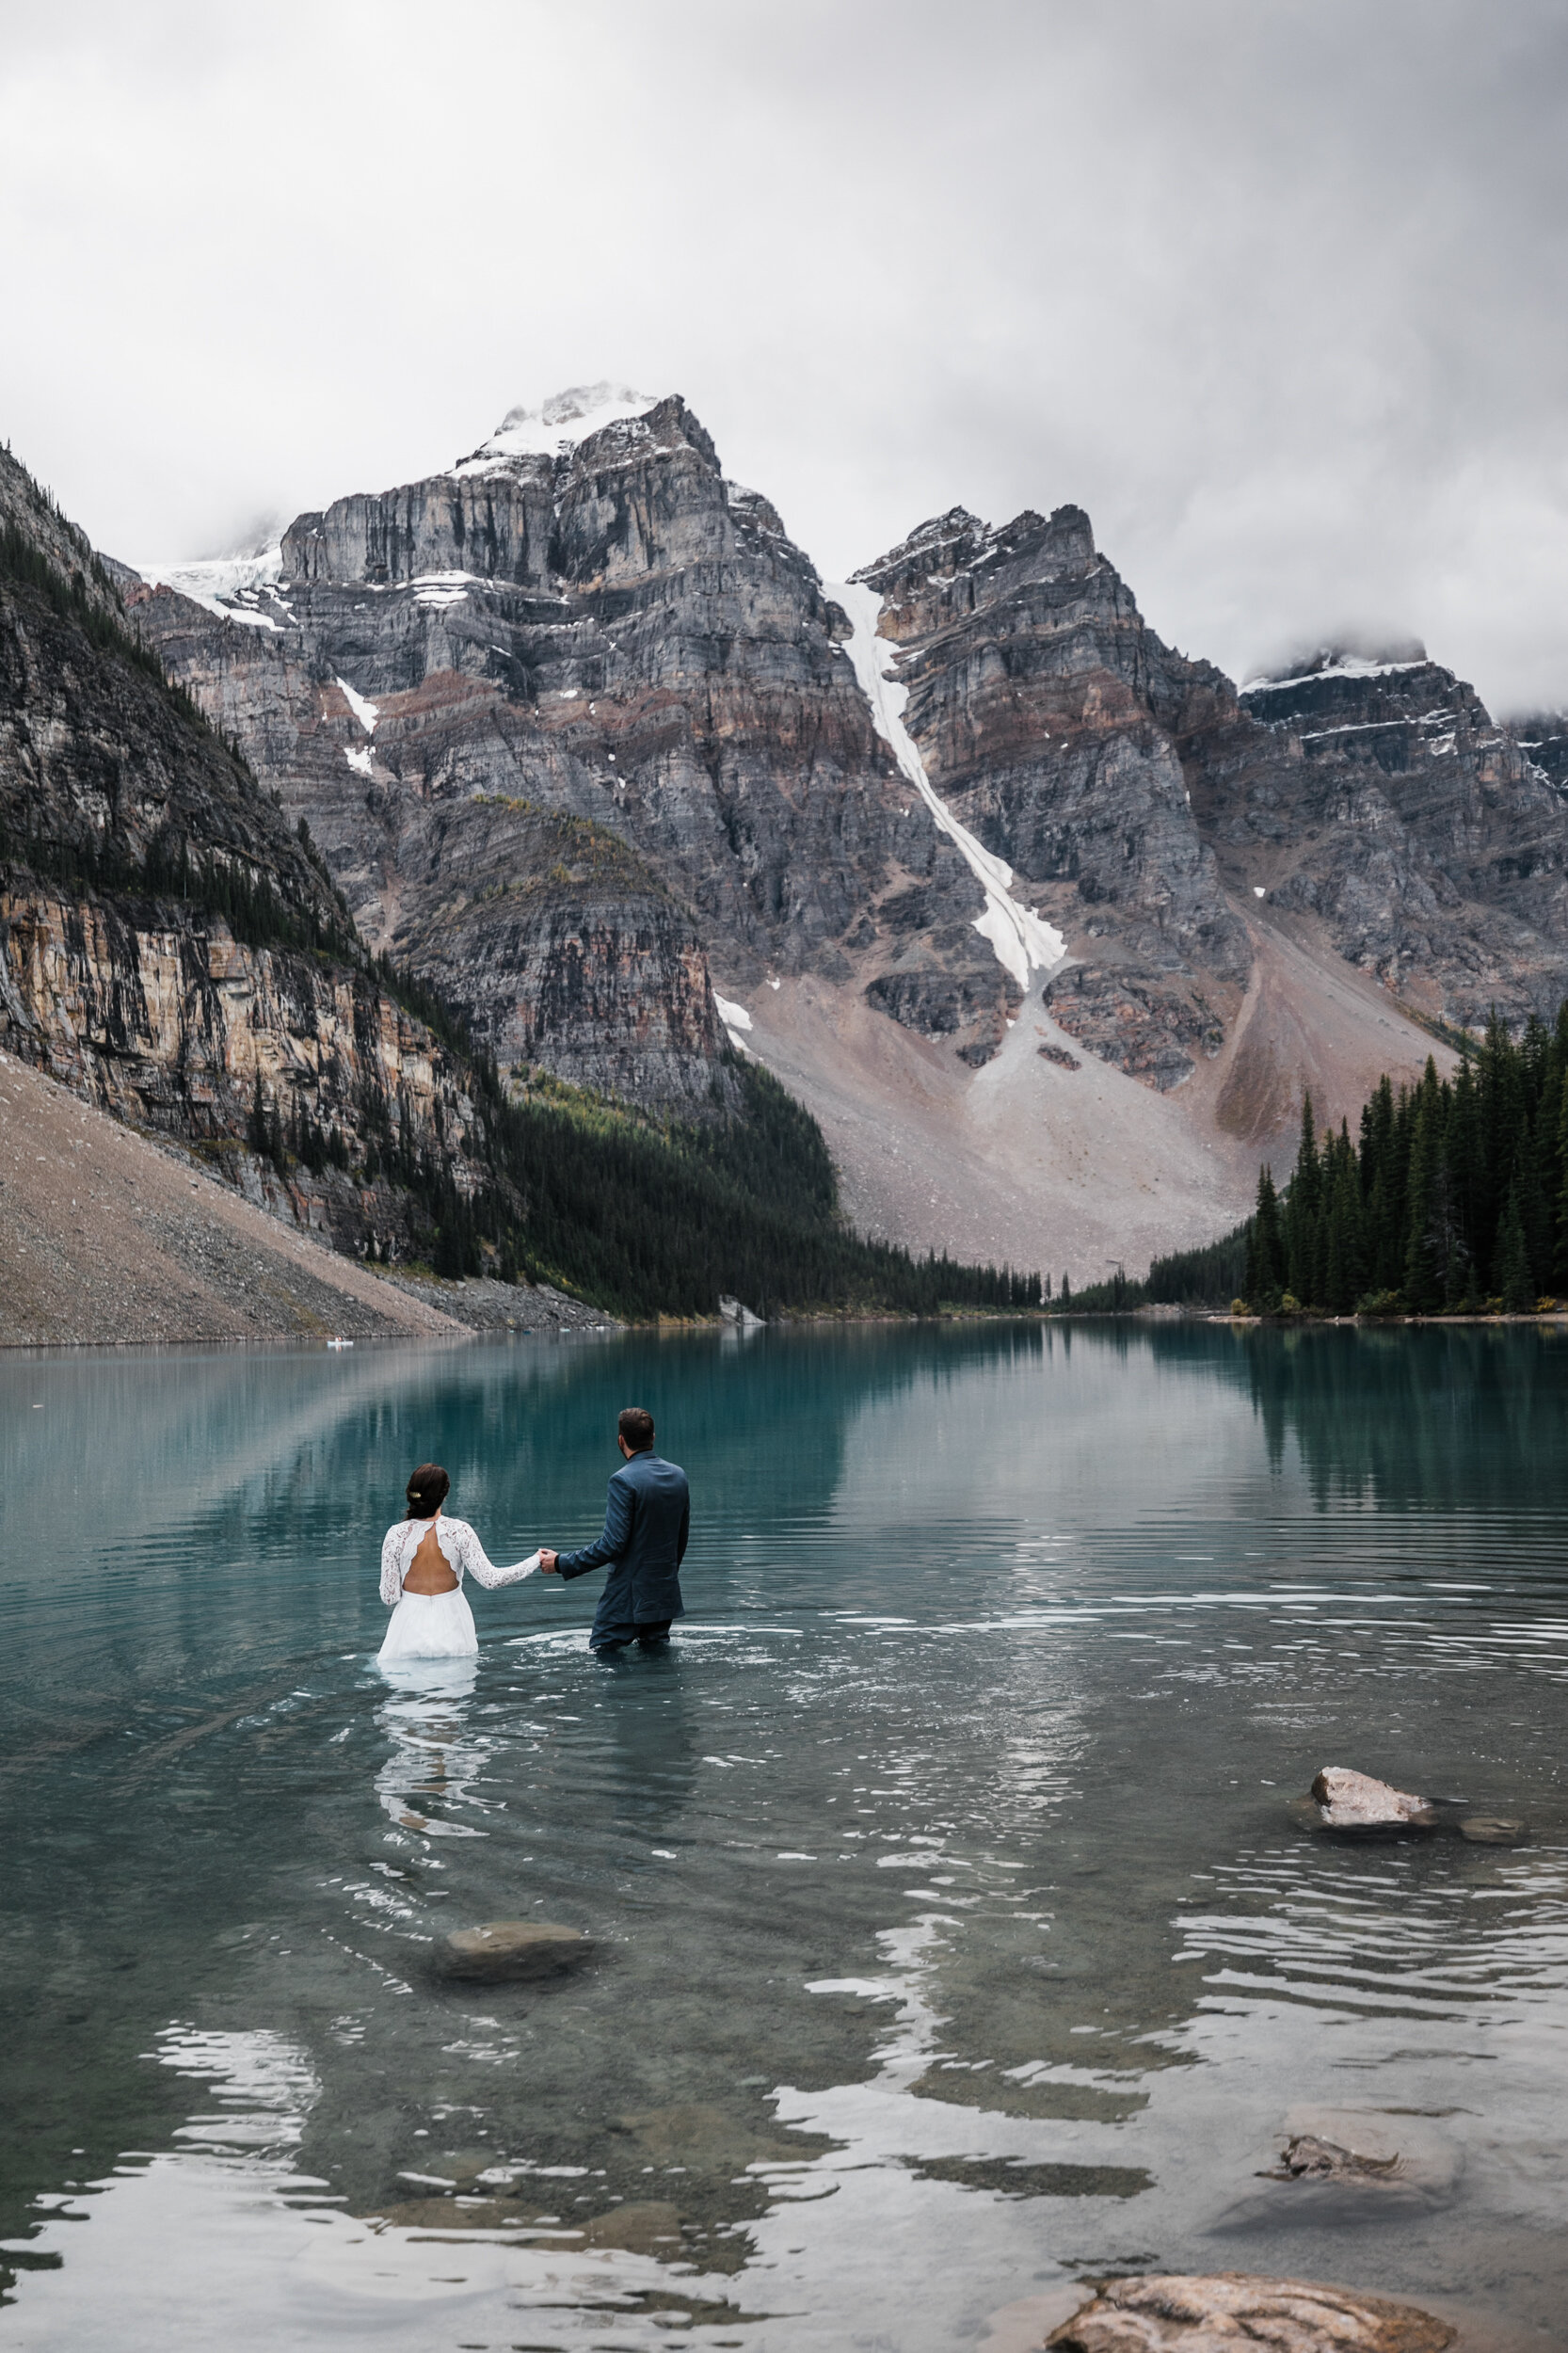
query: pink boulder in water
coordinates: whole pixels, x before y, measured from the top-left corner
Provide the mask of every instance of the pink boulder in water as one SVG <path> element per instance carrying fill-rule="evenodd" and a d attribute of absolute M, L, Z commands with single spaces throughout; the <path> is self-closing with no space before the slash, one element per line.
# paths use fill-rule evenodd
<path fill-rule="evenodd" d="M 1094 2300 L 1046 2340 L 1052 2353 L 1440 2353 L 1454 2341 L 1449 2326 L 1413 2306 L 1342 2289 L 1293 2281 L 1225 2273 L 1207 2276 L 1149 2275 L 1101 2281 Z"/>
<path fill-rule="evenodd" d="M 1320 1770 L 1311 1785 L 1311 1795 L 1320 1808 L 1322 1826 L 1333 1829 L 1356 1830 L 1394 1829 L 1404 1826 L 1431 1827 L 1434 1819 L 1427 1800 L 1349 1769 L 1326 1767 Z"/>

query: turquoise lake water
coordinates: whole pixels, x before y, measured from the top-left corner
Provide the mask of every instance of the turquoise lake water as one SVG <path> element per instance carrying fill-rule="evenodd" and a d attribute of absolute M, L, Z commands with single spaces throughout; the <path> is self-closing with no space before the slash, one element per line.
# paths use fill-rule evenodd
<path fill-rule="evenodd" d="M 9 1355 L 0 1359 L 7 1577 L 0 1603 L 4 1728 L 0 2229 L 9 2278 L 0 2346 L 172 2353 L 374 2345 L 378 2353 L 663 2345 L 1011 2349 L 1081 2276 L 1126 2267 L 1290 2271 L 1496 2316 L 1539 2345 L 1564 2342 L 1567 1978 L 1568 1347 L 1535 1330 L 1238 1332 L 1212 1326 L 968 1326 L 297 1352 Z M 482 1651 L 474 1669 L 394 1689 L 376 1673 L 378 1544 L 416 1460 L 439 1458 L 494 1559 L 597 1530 L 619 1406 L 647 1402 L 695 1490 L 686 1618 L 668 1655 L 601 1664 L 585 1648 L 600 1578 L 472 1594 Z M 1434 1837 L 1338 1845 L 1290 1810 L 1322 1763 L 1349 1763 L 1449 1803 Z M 525 1917 L 587 1931 L 587 1963 L 551 1983 L 458 1985 L 433 1965 L 449 1929 Z M 1400 2150 L 1392 2171 L 1350 2184 L 1270 2178 L 1288 2135 L 1305 2128 Z M 1464 1812 L 1525 1817 L 1519 1847 L 1466 1844 Z"/>

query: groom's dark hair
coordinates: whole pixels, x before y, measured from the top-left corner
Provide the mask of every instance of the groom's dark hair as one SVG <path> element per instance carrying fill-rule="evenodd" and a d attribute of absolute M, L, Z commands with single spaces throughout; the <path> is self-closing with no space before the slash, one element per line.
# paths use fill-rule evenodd
<path fill-rule="evenodd" d="M 627 1408 L 618 1415 L 618 1435 L 633 1452 L 651 1449 L 655 1434 L 653 1417 L 645 1408 Z"/>

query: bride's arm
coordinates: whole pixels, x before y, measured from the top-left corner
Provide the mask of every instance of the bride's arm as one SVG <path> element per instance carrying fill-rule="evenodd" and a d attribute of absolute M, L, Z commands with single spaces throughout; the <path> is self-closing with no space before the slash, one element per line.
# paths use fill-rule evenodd
<path fill-rule="evenodd" d="M 499 1566 L 490 1562 L 473 1529 L 465 1527 L 463 1547 L 465 1571 L 484 1586 L 493 1589 L 516 1582 L 535 1573 L 539 1568 L 539 1553 L 536 1551 L 524 1561 L 510 1566 Z"/>
<path fill-rule="evenodd" d="M 382 1603 L 389 1608 L 395 1607 L 401 1597 L 402 1586 L 397 1557 L 397 1540 L 403 1524 L 395 1524 L 385 1535 L 382 1547 L 379 1592 Z"/>

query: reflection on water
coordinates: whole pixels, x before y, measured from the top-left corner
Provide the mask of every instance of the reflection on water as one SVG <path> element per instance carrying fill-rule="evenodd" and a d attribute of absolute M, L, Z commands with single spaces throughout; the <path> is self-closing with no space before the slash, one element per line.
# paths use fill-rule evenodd
<path fill-rule="evenodd" d="M 467 1729 L 465 1701 L 472 1692 L 478 1677 L 477 1659 L 404 1661 L 377 1671 L 399 1693 L 376 1709 L 376 1720 L 386 1738 L 387 1755 L 376 1776 L 376 1797 L 391 1820 L 402 1828 L 435 1837 L 484 1835 L 478 1822 L 462 1817 L 484 1810 L 474 1786 L 487 1760 L 486 1743 Z"/>
<path fill-rule="evenodd" d="M 1567 2150 L 1553 2062 L 1568 2018 L 1568 1829 L 1560 1785 L 1568 1629 L 1560 1552 L 1567 1358 L 1543 1333 L 1280 1334 L 974 1328 L 314 1355 L 14 1358 L 1 1369 L 11 1571 L 5 1592 L 6 2104 L 0 2222 L 17 2276 L 0 2333 L 33 2347 L 376 2343 L 388 2346 L 979 2345 L 995 2311 L 1102 2265 L 1294 2269 L 1550 2326 L 1562 2292 L 1556 2187 Z M 597 1579 L 475 1594 L 480 1658 L 381 1674 L 375 1561 L 409 1463 L 434 1455 L 498 1558 L 595 1530 L 616 1407 L 649 1401 L 698 1498 L 684 1627 L 670 1654 L 604 1665 L 584 1648 Z M 1453 1801 L 1444 1835 L 1363 1848 L 1324 1843 L 1288 1807 L 1320 1762 L 1350 1761 Z M 560 1922 L 593 1940 L 587 1965 L 552 1981 L 466 1985 L 434 1964 L 451 1929 L 501 1918 Z M 1353 2178 L 1279 2179 L 1281 2149 L 1298 2132 L 1374 2153 Z M 1464 1843 L 1462 1804 L 1529 1818 L 1521 1849 Z"/>

